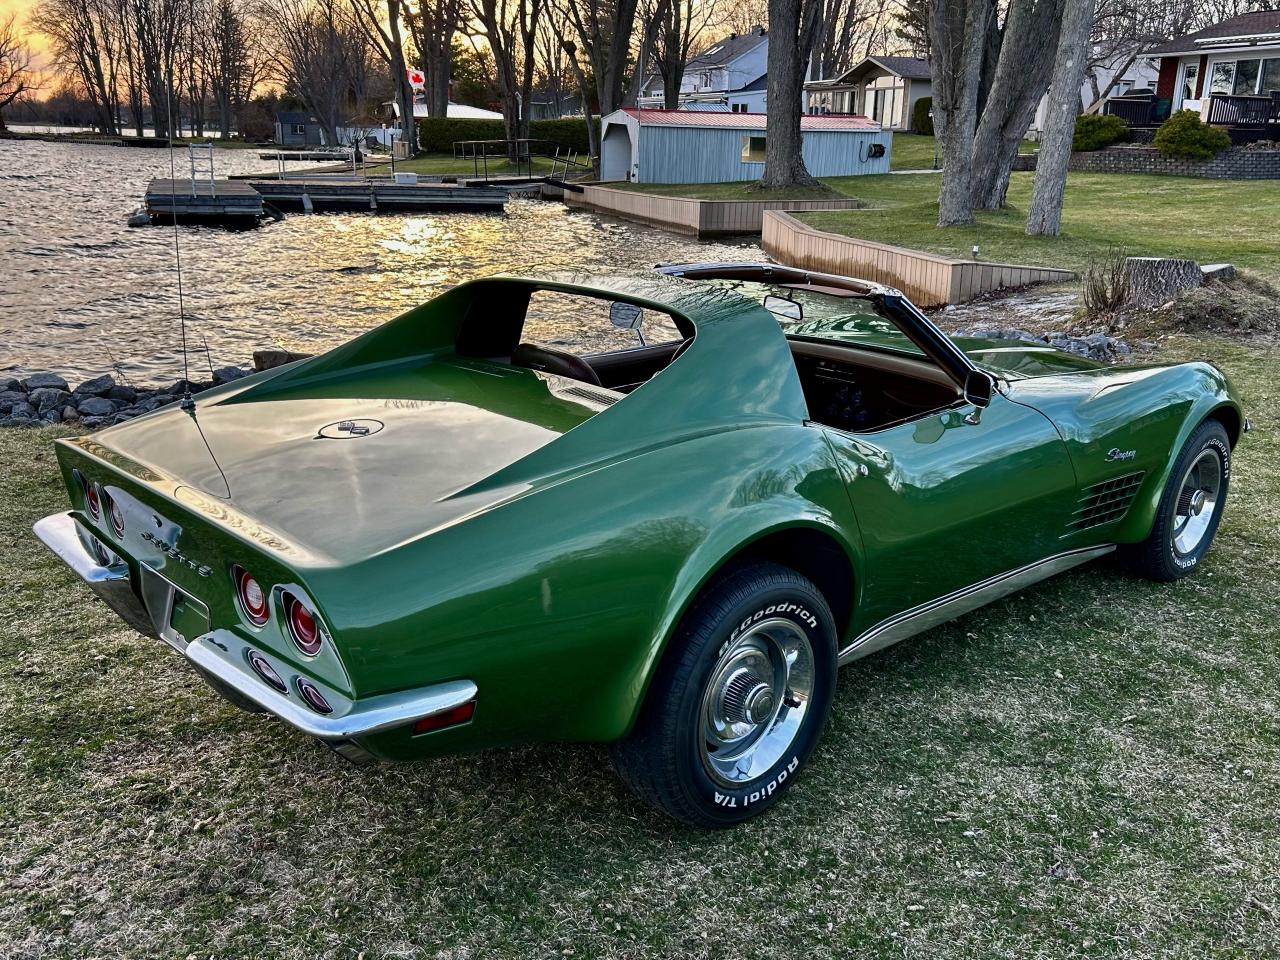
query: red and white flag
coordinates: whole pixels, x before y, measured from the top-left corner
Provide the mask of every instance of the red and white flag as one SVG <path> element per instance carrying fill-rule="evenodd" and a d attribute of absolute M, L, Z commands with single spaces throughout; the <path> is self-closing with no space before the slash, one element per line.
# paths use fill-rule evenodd
<path fill-rule="evenodd" d="M 406 69 L 406 73 L 408 81 L 411 87 L 416 90 L 425 90 L 425 76 L 421 70 L 411 67 Z"/>

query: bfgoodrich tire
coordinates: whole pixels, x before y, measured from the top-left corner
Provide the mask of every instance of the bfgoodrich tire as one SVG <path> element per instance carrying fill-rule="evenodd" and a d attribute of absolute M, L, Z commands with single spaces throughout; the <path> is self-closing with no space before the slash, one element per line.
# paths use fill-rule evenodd
<path fill-rule="evenodd" d="M 616 770 L 634 793 L 674 817 L 696 827 L 719 828 L 734 825 L 762 813 L 778 801 L 794 781 L 820 737 L 830 709 L 836 674 L 836 628 L 827 603 L 814 585 L 792 569 L 761 562 L 727 575 L 701 596 L 688 612 L 652 683 L 632 735 L 610 748 Z"/>
<path fill-rule="evenodd" d="M 1145 541 L 1128 548 L 1125 552 L 1130 567 L 1141 576 L 1158 581 L 1171 582 L 1193 573 L 1209 548 L 1217 531 L 1228 493 L 1231 464 L 1230 438 L 1222 424 L 1216 420 L 1206 420 L 1193 432 L 1180 452 L 1161 498 L 1151 533 Z"/>

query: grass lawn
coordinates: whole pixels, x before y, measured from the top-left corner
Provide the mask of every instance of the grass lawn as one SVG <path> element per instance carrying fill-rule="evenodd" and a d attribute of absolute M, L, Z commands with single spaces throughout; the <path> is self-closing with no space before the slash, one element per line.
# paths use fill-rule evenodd
<path fill-rule="evenodd" d="M 399 767 L 355 768 L 271 719 L 241 713 L 217 699 L 165 645 L 130 632 L 31 537 L 31 522 L 64 506 L 49 441 L 59 432 L 0 430 L 0 552 L 7 602 L 0 641 L 0 957 L 475 957 L 1158 958 L 1256 957 L 1280 955 L 1280 695 L 1275 586 L 1280 577 L 1280 404 L 1274 377 L 1280 350 L 1175 337 L 1164 354 L 1216 359 L 1236 378 L 1257 428 L 1239 447 L 1227 513 L 1217 544 L 1195 577 L 1173 586 L 1134 581 L 1106 563 L 1077 570 L 853 665 L 842 672 L 832 720 L 807 772 L 771 815 L 727 834 L 680 828 L 623 792 L 599 747 L 560 745 L 497 751 Z"/>

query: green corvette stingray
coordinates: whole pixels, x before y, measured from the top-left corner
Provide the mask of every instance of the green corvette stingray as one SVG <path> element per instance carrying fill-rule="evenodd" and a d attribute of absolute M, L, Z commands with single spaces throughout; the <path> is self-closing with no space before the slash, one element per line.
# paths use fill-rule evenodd
<path fill-rule="evenodd" d="M 35 533 L 132 626 L 173 646 L 220 694 L 245 709 L 270 713 L 353 760 L 399 760 L 536 740 L 608 741 L 619 775 L 640 796 L 688 823 L 717 827 L 744 821 L 776 802 L 809 758 L 831 708 L 836 668 L 1038 580 L 1114 551 L 1144 576 L 1171 581 L 1193 572 L 1211 544 L 1226 501 L 1233 447 L 1248 425 L 1226 376 L 1207 363 L 1113 368 L 1035 344 L 948 338 L 895 289 L 770 264 L 671 265 L 641 279 L 496 278 L 467 283 L 324 355 L 258 374 L 94 435 L 58 443 L 58 457 L 73 509 L 39 521 Z"/>

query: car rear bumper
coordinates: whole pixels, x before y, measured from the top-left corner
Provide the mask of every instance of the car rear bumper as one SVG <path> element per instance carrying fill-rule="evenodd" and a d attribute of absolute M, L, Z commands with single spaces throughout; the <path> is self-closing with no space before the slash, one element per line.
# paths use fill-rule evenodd
<path fill-rule="evenodd" d="M 189 642 L 168 625 L 175 587 L 155 571 L 140 564 L 145 581 L 135 590 L 128 562 L 83 528 L 72 513 L 57 513 L 39 520 L 32 529 L 36 536 L 124 620 L 140 633 L 162 639 L 185 655 L 198 668 L 302 732 L 330 743 L 343 755 L 356 758 L 346 745 L 357 738 L 408 725 L 462 706 L 477 698 L 476 683 L 462 679 L 353 701 L 326 687 L 321 688 L 335 710 L 329 714 L 316 713 L 298 696 L 298 673 L 284 660 L 259 649 L 288 686 L 287 692 L 268 686 L 249 664 L 250 645 L 230 630 L 215 629 Z"/>

